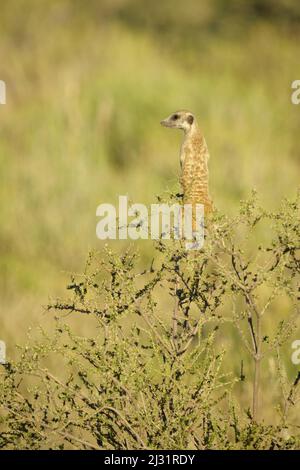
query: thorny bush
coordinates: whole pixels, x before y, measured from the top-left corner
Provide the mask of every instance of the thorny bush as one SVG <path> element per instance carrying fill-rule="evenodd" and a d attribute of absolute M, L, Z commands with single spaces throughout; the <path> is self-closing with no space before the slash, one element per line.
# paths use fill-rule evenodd
<path fill-rule="evenodd" d="M 204 248 L 198 251 L 186 251 L 183 241 L 156 241 L 156 254 L 150 266 L 141 271 L 137 253 L 132 248 L 119 255 L 106 247 L 101 254 L 90 254 L 83 275 L 73 277 L 68 287 L 71 294 L 67 299 L 54 301 L 47 308 L 56 312 L 56 331 L 51 334 L 41 330 L 41 339 L 31 339 L 26 347 L 22 348 L 18 360 L 2 366 L 0 386 L 1 448 L 8 449 L 255 449 L 294 449 L 300 447 L 299 425 L 289 416 L 298 416 L 293 410 L 299 405 L 298 381 L 297 372 L 289 383 L 280 351 L 289 337 L 296 332 L 299 313 L 300 233 L 299 223 L 300 193 L 294 201 L 284 201 L 278 212 L 268 212 L 260 207 L 255 194 L 242 204 L 238 216 L 230 218 L 216 212 L 207 224 Z M 276 375 L 281 393 L 278 402 L 278 420 L 268 424 L 261 416 L 261 378 L 262 366 L 267 356 L 274 356 L 277 366 Z M 239 340 L 239 348 L 252 364 L 252 372 L 246 381 L 243 369 L 239 375 L 234 372 L 222 346 L 222 331 L 229 323 Z M 64 315 L 85 316 L 87 322 L 93 319 L 97 326 L 94 338 L 75 335 Z M 287 306 L 279 319 L 274 317 L 271 333 L 265 331 L 265 319 L 272 314 L 272 305 L 284 297 Z M 245 381 L 251 382 L 251 402 L 245 407 L 236 399 L 235 388 Z M 56 374 L 46 365 L 49 355 L 60 365 L 61 374 Z"/>

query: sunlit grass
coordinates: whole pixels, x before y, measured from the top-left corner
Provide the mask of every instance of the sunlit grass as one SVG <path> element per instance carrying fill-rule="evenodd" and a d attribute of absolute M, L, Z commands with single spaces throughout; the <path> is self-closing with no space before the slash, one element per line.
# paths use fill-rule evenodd
<path fill-rule="evenodd" d="M 236 212 L 240 198 L 245 198 L 255 186 L 266 207 L 276 207 L 283 196 L 294 196 L 299 180 L 299 139 L 300 109 L 290 103 L 290 83 L 297 78 L 297 42 L 293 36 L 283 35 L 269 25 L 257 23 L 248 33 L 237 37 L 233 35 L 198 35 L 194 44 L 181 48 L 148 31 L 130 28 L 116 19 L 97 21 L 86 14 L 81 17 L 67 2 L 53 2 L 46 15 L 44 2 L 31 1 L 32 9 L 28 8 L 28 2 L 10 1 L 3 9 L 1 21 L 0 72 L 7 85 L 7 105 L 0 107 L 0 199 L 1 221 L 0 247 L 1 251 L 0 270 L 4 280 L 1 289 L 0 337 L 7 342 L 9 353 L 13 350 L 15 343 L 22 339 L 29 325 L 47 322 L 40 305 L 47 303 L 47 296 L 60 294 L 69 271 L 81 270 L 89 247 L 101 248 L 102 244 L 95 236 L 97 205 L 102 202 L 117 203 L 119 194 L 128 194 L 133 201 L 149 203 L 155 202 L 155 195 L 177 184 L 179 172 L 179 149 L 181 135 L 160 128 L 159 121 L 177 108 L 189 108 L 197 115 L 211 153 L 210 170 L 211 192 L 217 207 L 228 213 Z M 152 255 L 149 243 L 138 243 L 143 258 L 150 260 Z M 78 328 L 86 328 L 82 320 Z M 278 313 L 278 307 L 274 306 L 274 314 Z M 112 242 L 115 249 L 119 242 Z"/>

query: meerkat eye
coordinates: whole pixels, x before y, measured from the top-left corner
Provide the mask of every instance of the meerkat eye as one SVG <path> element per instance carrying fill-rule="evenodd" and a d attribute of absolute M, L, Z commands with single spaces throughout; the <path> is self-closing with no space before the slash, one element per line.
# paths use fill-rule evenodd
<path fill-rule="evenodd" d="M 180 117 L 179 116 L 178 114 L 174 114 L 172 117 L 172 120 L 176 120 Z"/>

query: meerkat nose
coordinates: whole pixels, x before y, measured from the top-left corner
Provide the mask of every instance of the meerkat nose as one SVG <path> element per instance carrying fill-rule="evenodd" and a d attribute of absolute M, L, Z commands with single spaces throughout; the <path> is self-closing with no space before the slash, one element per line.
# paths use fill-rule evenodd
<path fill-rule="evenodd" d="M 162 126 L 166 126 L 167 124 L 167 119 L 163 119 L 165 120 L 160 121 L 160 123 Z"/>

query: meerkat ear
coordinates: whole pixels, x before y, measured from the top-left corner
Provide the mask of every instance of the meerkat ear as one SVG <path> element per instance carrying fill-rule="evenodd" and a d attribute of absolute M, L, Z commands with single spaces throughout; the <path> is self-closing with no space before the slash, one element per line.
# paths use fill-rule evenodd
<path fill-rule="evenodd" d="M 187 122 L 191 125 L 192 125 L 194 121 L 194 117 L 192 115 L 188 115 L 187 118 Z"/>

